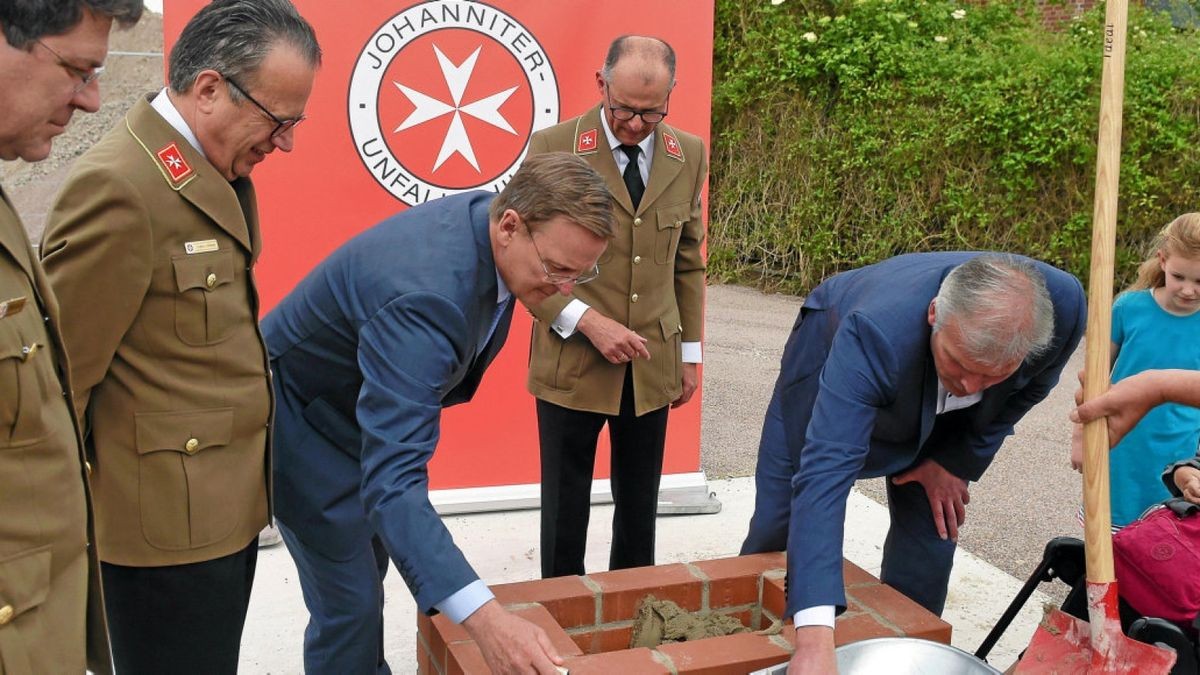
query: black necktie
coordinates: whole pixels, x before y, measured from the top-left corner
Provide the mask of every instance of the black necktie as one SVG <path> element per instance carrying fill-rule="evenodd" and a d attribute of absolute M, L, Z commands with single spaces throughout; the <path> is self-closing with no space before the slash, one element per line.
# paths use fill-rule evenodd
<path fill-rule="evenodd" d="M 623 179 L 628 191 L 633 206 L 636 210 L 645 191 L 645 187 L 638 164 L 640 146 L 622 144 L 618 147 L 625 153 L 629 161 L 623 172 Z"/>

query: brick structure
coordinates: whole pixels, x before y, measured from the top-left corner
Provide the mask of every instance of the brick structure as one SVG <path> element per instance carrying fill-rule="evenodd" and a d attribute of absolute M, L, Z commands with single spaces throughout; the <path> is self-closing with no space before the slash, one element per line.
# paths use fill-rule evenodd
<path fill-rule="evenodd" d="M 661 646 L 656 649 L 628 649 L 637 601 L 649 594 L 678 603 L 684 610 L 713 612 L 735 616 L 754 631 L 771 626 L 784 613 L 784 554 L 770 553 L 683 564 L 674 564 L 493 586 L 497 599 L 509 609 L 544 628 L 573 675 L 624 673 L 656 673 L 678 675 L 734 675 L 784 662 L 790 657 L 794 632 L 789 619 L 777 635 L 740 634 Z M 875 637 L 908 636 L 949 643 L 952 627 L 852 563 L 844 562 L 848 610 L 836 620 L 835 641 L 839 645 Z M 440 616 L 418 615 L 417 662 L 420 675 L 488 674 L 480 651 L 463 628 Z"/>

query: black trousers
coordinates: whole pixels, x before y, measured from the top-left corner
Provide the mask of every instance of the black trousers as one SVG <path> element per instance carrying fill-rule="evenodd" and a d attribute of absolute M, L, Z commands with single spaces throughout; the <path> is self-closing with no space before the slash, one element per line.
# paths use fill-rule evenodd
<path fill-rule="evenodd" d="M 236 675 L 241 637 L 250 598 L 258 551 L 257 537 L 245 549 L 230 555 L 199 563 L 158 567 L 132 567 L 102 563 L 102 580 L 116 672 L 122 675 L 217 675 Z"/>
<path fill-rule="evenodd" d="M 537 409 L 541 455 L 541 564 L 543 578 L 584 574 L 584 557 L 590 512 L 590 495 L 598 436 L 603 426 L 608 423 L 611 449 L 611 480 L 614 508 L 609 569 L 620 569 L 654 564 L 655 524 L 669 406 L 639 416 L 635 415 L 631 367 L 627 367 L 619 412 L 616 416 L 573 410 L 538 400 Z"/>

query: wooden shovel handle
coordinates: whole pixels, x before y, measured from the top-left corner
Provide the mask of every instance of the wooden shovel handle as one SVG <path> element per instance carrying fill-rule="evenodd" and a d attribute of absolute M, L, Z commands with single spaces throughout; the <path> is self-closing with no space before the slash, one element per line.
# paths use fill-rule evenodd
<path fill-rule="evenodd" d="M 1089 283 L 1084 398 L 1089 400 L 1105 392 L 1109 387 L 1112 306 L 1116 220 L 1118 197 L 1127 16 L 1127 0 L 1109 0 L 1106 9 L 1093 228 Z M 1084 431 L 1084 482 L 1085 538 L 1087 581 L 1095 583 L 1109 583 L 1115 580 L 1112 557 L 1108 432 L 1105 420 L 1099 419 L 1086 425 Z"/>

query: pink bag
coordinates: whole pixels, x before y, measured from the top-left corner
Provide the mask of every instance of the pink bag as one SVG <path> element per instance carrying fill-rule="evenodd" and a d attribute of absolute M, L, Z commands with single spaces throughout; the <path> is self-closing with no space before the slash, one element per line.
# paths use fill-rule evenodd
<path fill-rule="evenodd" d="M 1172 499 L 1147 511 L 1143 516 L 1113 535 L 1114 564 L 1120 596 L 1142 616 L 1166 619 L 1195 635 L 1194 623 L 1200 610 L 1200 506 L 1181 499 Z"/>

